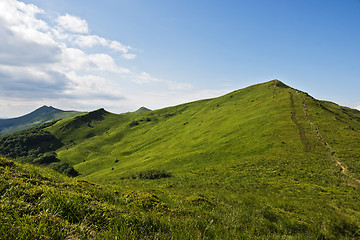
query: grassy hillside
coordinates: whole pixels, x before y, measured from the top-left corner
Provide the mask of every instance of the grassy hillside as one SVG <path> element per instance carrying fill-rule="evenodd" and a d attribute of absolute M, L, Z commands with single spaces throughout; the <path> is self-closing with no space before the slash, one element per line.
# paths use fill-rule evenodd
<path fill-rule="evenodd" d="M 56 149 L 57 156 L 61 161 L 70 164 L 81 174 L 80 178 L 126 193 L 142 204 L 140 210 L 129 209 L 127 213 L 134 217 L 141 212 L 141 219 L 148 223 L 136 227 L 138 236 L 154 239 L 360 239 L 360 237 L 360 150 L 360 112 L 328 102 L 317 100 L 303 92 L 291 88 L 278 81 L 272 81 L 236 91 L 215 99 L 209 99 L 158 110 L 116 115 L 101 109 L 69 119 L 62 120 L 44 129 L 63 144 Z M 112 239 L 116 234 L 113 227 L 110 231 L 97 230 Z M 131 240 L 131 235 L 124 230 L 121 234 Z M 163 212 L 161 205 L 169 209 Z"/>
<path fill-rule="evenodd" d="M 124 191 L 119 188 L 104 187 L 81 179 L 69 178 L 49 169 L 28 165 L 20 164 L 0 157 L 0 227 L 1 239 L 142 239 L 171 239 L 172 237 L 186 239 L 204 235 L 203 221 L 192 217 L 198 213 L 194 210 L 186 211 L 180 208 L 173 208 L 167 205 L 152 193 L 136 191 Z"/>
<path fill-rule="evenodd" d="M 87 178 L 102 181 L 102 176 L 106 176 L 105 180 L 116 179 L 124 174 L 151 168 L 170 169 L 181 172 L 198 168 L 227 165 L 236 164 L 253 159 L 284 159 L 299 158 L 304 159 L 321 158 L 337 170 L 336 161 L 332 158 L 336 157 L 353 172 L 354 176 L 359 177 L 359 136 L 360 124 L 358 111 L 344 108 L 328 102 L 317 101 L 306 94 L 274 81 L 239 90 L 219 98 L 200 101 L 154 111 L 130 115 L 116 115 L 101 110 L 85 115 L 81 119 L 61 121 L 47 129 L 65 144 L 58 152 L 59 158 L 72 164 Z M 98 113 L 99 117 L 91 117 Z"/>
<path fill-rule="evenodd" d="M 67 118 L 81 114 L 81 112 L 71 111 L 65 111 L 54 108 L 53 107 L 43 106 L 28 114 L 17 118 L 4 119 L 0 119 L 0 135 L 4 135 L 22 130 L 48 122 Z"/>

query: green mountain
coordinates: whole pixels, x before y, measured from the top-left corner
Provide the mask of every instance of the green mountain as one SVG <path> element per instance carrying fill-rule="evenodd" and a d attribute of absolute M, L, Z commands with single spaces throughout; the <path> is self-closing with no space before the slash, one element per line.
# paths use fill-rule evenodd
<path fill-rule="evenodd" d="M 140 107 L 139 109 L 134 112 L 135 113 L 142 113 L 146 112 L 151 111 L 151 110 L 145 107 Z"/>
<path fill-rule="evenodd" d="M 40 125 L 46 122 L 58 120 L 74 116 L 81 114 L 81 112 L 71 111 L 65 111 L 48 106 L 43 106 L 26 115 L 20 117 L 14 118 L 4 119 L 0 119 L 0 135 L 5 135 L 11 133 L 29 128 L 35 126 Z"/>
<path fill-rule="evenodd" d="M 126 114 L 113 114 L 101 109 L 61 121 L 24 133 L 0 139 L 0 152 L 23 158 L 37 156 L 37 163 L 48 159 L 44 154 L 54 153 L 60 162 L 51 162 L 49 166 L 62 163 L 72 167 L 80 174 L 79 178 L 99 184 L 119 193 L 117 198 L 112 195 L 88 192 L 92 199 L 84 198 L 84 202 L 98 200 L 123 212 L 126 219 L 117 225 L 114 217 L 104 214 L 104 218 L 111 222 L 108 229 L 102 225 L 95 230 L 102 238 L 113 238 L 117 236 L 130 239 L 144 238 L 151 239 L 360 239 L 360 112 L 331 102 L 316 100 L 304 92 L 292 88 L 279 81 L 275 80 L 232 92 L 219 98 L 208 99 L 157 110 Z M 69 223 L 79 227 L 88 226 L 86 207 L 80 204 L 78 211 L 83 213 L 78 221 Z M 42 147 L 35 150 L 28 143 L 37 138 L 37 144 Z M 68 212 L 60 212 L 59 217 L 66 220 Z M 65 230 L 64 238 L 68 237 L 69 231 Z M 67 197 L 75 193 L 64 193 Z"/>

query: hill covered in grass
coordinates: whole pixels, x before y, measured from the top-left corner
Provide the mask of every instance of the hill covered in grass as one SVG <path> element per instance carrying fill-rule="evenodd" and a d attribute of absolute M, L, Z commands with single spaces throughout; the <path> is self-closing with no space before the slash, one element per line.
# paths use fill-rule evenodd
<path fill-rule="evenodd" d="M 359 146 L 360 112 L 328 102 L 316 100 L 306 93 L 290 88 L 277 80 L 239 90 L 218 98 L 199 101 L 159 110 L 129 115 L 125 114 L 115 115 L 102 109 L 71 119 L 60 121 L 46 129 L 65 145 L 56 151 L 62 160 L 72 164 L 87 178 L 101 181 L 103 175 L 108 179 L 116 179 L 123 174 L 150 168 L 171 169 L 182 172 L 187 168 L 191 169 L 240 163 L 247 159 L 289 159 L 291 155 L 296 159 L 324 158 L 337 169 L 335 158 L 343 163 L 355 177 L 360 178 Z M 114 166 L 117 170 L 111 170 Z"/>
<path fill-rule="evenodd" d="M 0 119 L 0 135 L 4 135 L 18 131 L 22 130 L 45 123 L 50 121 L 54 121 L 62 119 L 67 118 L 81 114 L 81 112 L 73 111 L 65 111 L 48 106 L 43 106 L 26 115 L 20 117 L 14 118 L 4 119 Z"/>
<path fill-rule="evenodd" d="M 158 202 L 172 210 L 164 216 L 158 207 L 141 210 L 145 219 L 153 215 L 158 221 L 149 232 L 144 224 L 137 229 L 150 239 L 287 239 L 355 239 L 360 237 L 360 182 L 360 112 L 329 102 L 316 100 L 307 94 L 275 80 L 235 91 L 219 98 L 208 99 L 153 111 L 148 111 L 129 114 L 113 114 L 101 109 L 72 118 L 62 120 L 42 129 L 60 143 L 54 151 L 60 161 L 74 167 L 82 179 L 123 192 L 136 192 L 135 196 L 157 196 L 151 202 Z M 108 236 L 116 236 L 115 231 Z"/>
<path fill-rule="evenodd" d="M 0 157 L 0 227 L 1 239 L 117 239 L 169 239 L 173 237 L 187 239 L 197 235 L 201 236 L 202 229 L 197 226 L 203 222 L 199 219 L 193 219 L 194 212 L 186 212 L 182 209 L 169 207 L 153 193 L 137 191 L 123 191 L 121 187 L 115 188 L 98 185 L 81 179 L 67 177 L 49 169 L 31 165 L 21 164 Z M 170 215 L 173 220 L 169 221 Z"/>

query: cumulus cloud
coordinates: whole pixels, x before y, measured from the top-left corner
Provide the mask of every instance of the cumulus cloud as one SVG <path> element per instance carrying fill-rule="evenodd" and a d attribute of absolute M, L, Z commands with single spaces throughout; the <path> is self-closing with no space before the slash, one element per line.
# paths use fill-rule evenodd
<path fill-rule="evenodd" d="M 132 59 L 136 58 L 136 55 L 134 54 L 129 53 L 125 53 L 121 55 L 123 56 L 122 57 L 129 60 Z"/>
<path fill-rule="evenodd" d="M 133 80 L 136 83 L 141 85 L 145 84 L 156 83 L 163 83 L 167 86 L 169 90 L 181 90 L 192 89 L 193 87 L 191 84 L 187 83 L 182 83 L 173 81 L 165 80 L 151 76 L 149 73 L 143 72 L 142 73 L 137 75 Z"/>
<path fill-rule="evenodd" d="M 0 51 L 0 64 L 5 65 L 25 65 L 37 63 L 38 64 L 54 62 L 58 61 L 61 53 L 59 46 L 52 41 L 45 42 L 41 43 L 34 41 L 29 40 L 22 36 L 22 34 L 15 32 L 10 28 L 8 27 L 6 22 L 0 17 L 0 34 L 1 38 Z"/>
<path fill-rule="evenodd" d="M 32 98 L 55 98 L 60 96 L 62 91 L 66 90 L 66 86 L 64 83 L 64 79 L 67 79 L 65 74 L 61 73 L 62 72 L 47 70 L 49 71 L 44 71 L 41 69 L 34 67 L 12 66 L 0 66 L 0 94 L 3 96 L 22 98 L 26 100 Z"/>
<path fill-rule="evenodd" d="M 112 56 L 104 53 L 88 54 L 82 50 L 71 45 L 80 47 L 89 48 L 99 45 L 123 54 L 129 54 L 123 58 L 131 58 L 130 46 L 126 46 L 116 41 L 110 40 L 94 35 L 81 35 L 89 32 L 87 22 L 80 18 L 67 14 L 54 19 L 57 25 L 53 26 L 40 19 L 40 15 L 46 14 L 43 10 L 32 4 L 27 4 L 14 0 L 1 0 L 0 5 L 0 34 L 2 41 L 0 45 L 0 92 L 14 96 L 21 95 L 29 97 L 36 96 L 40 97 L 70 96 L 71 91 L 79 95 L 78 88 L 83 87 L 82 95 L 105 96 L 109 93 L 102 87 L 94 87 L 95 85 L 74 84 L 74 72 L 78 79 L 88 79 L 88 83 L 98 81 L 111 86 L 111 82 L 100 76 L 109 72 L 124 76 L 129 73 L 128 69 L 118 66 Z M 86 90 L 90 94 L 83 94 Z"/>
<path fill-rule="evenodd" d="M 82 18 L 76 16 L 72 16 L 68 14 L 67 14 L 63 16 L 59 16 L 56 20 L 58 26 L 67 31 L 69 31 L 73 33 L 87 33 L 89 32 L 88 25 L 86 21 L 87 20 L 81 19 Z"/>
<path fill-rule="evenodd" d="M 111 41 L 109 44 L 109 48 L 114 50 L 117 51 L 125 53 L 128 53 L 128 50 L 132 47 L 128 46 L 125 46 L 119 42 L 117 41 Z"/>
<path fill-rule="evenodd" d="M 143 72 L 140 74 L 133 80 L 135 83 L 142 84 L 157 82 L 163 82 L 163 80 L 161 79 L 156 78 L 152 76 L 149 73 Z"/>
<path fill-rule="evenodd" d="M 97 46 L 107 47 L 108 48 L 116 52 L 120 52 L 123 53 L 123 57 L 127 59 L 132 59 L 136 57 L 136 55 L 132 53 L 128 53 L 131 48 L 130 46 L 126 46 L 117 41 L 109 40 L 106 39 L 96 35 L 66 35 L 66 37 L 70 42 L 76 46 L 83 48 L 91 48 Z"/>
<path fill-rule="evenodd" d="M 0 103 L 7 105 L 6 109 L 12 109 L 6 104 L 22 106 L 18 101 L 33 103 L 37 103 L 41 105 L 58 103 L 65 104 L 78 104 L 85 109 L 101 104 L 108 106 L 122 105 L 126 104 L 131 105 L 129 95 L 136 93 L 138 90 L 137 86 L 156 86 L 158 89 L 176 91 L 191 89 L 193 85 L 158 78 L 146 72 L 137 73 L 119 65 L 115 59 L 122 57 L 124 61 L 137 58 L 135 51 L 131 46 L 90 33 L 89 26 L 85 19 L 67 14 L 61 15 L 54 19 L 43 10 L 32 4 L 26 4 L 17 0 L 0 0 L 0 35 L 1 39 L 0 50 Z M 125 85 L 128 89 L 123 89 Z M 140 98 L 145 102 L 145 98 Z"/>
<path fill-rule="evenodd" d="M 110 55 L 101 53 L 102 54 L 87 54 L 83 51 L 79 49 L 73 48 L 65 48 L 62 52 L 61 59 L 57 65 L 59 70 L 68 71 L 74 70 L 77 71 L 86 71 L 84 70 L 93 71 L 108 71 L 117 73 L 121 74 L 125 74 L 130 72 L 130 70 L 118 66 Z"/>
<path fill-rule="evenodd" d="M 22 27 L 25 29 L 43 30 L 47 30 L 49 28 L 47 23 L 35 17 L 38 14 L 44 13 L 44 11 L 36 6 L 32 4 L 25 4 L 25 3 L 13 0 L 2 0 L 0 3 L 1 18 L 6 22 L 14 29 Z"/>
<path fill-rule="evenodd" d="M 1 38 L 0 51 L 0 64 L 19 65 L 26 65 L 30 63 L 47 63 L 56 61 L 57 57 L 60 52 L 58 45 L 55 40 L 51 38 L 47 32 L 50 28 L 47 23 L 36 18 L 36 14 L 42 14 L 44 11 L 31 4 L 27 5 L 21 2 L 9 0 L 4 0 L 0 2 L 0 34 Z"/>
<path fill-rule="evenodd" d="M 75 35 L 73 42 L 74 44 L 83 48 L 91 48 L 97 45 L 106 46 L 108 46 L 108 40 L 105 39 L 96 35 L 77 35 L 76 37 Z"/>
<path fill-rule="evenodd" d="M 99 76 L 91 75 L 79 75 L 75 72 L 71 72 L 66 75 L 71 81 L 71 87 L 64 91 L 64 95 L 70 96 L 68 98 L 85 99 L 98 99 L 115 100 L 119 100 L 124 99 L 120 91 L 115 88 L 111 85 L 108 84 L 107 80 Z"/>

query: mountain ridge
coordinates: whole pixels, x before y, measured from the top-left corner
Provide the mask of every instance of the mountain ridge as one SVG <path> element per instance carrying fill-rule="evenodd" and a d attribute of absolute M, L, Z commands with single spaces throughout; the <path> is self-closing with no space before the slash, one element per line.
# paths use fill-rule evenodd
<path fill-rule="evenodd" d="M 66 111 L 62 110 L 49 106 L 44 105 L 40 107 L 29 113 L 19 117 L 3 119 L 0 119 L 0 135 L 4 135 L 31 127 L 39 125 L 49 121 L 54 121 L 82 114 L 82 112 L 72 111 Z"/>
<path fill-rule="evenodd" d="M 308 95 L 308 94 L 292 88 L 277 80 L 265 83 L 256 85 L 240 90 L 235 91 L 218 98 L 209 99 L 183 104 L 176 106 L 143 113 L 136 114 L 131 116 L 117 115 L 107 115 L 115 122 L 119 120 L 129 122 L 123 126 L 120 136 L 126 136 L 126 132 L 132 132 L 132 129 L 140 128 L 149 124 L 154 126 L 145 131 L 151 132 L 153 127 L 159 126 L 158 122 L 168 122 L 180 118 L 181 114 L 186 113 L 190 107 L 198 105 L 201 108 L 192 114 L 179 125 L 177 125 L 182 127 L 174 127 L 174 125 L 169 125 L 164 134 L 168 136 L 168 132 L 176 129 L 183 132 L 188 128 L 191 120 L 196 119 L 196 115 L 200 116 L 204 119 L 199 122 L 197 127 L 190 131 L 192 134 L 199 133 L 198 139 L 203 139 L 203 135 L 207 132 L 212 132 L 221 126 L 221 119 L 229 121 L 227 116 L 231 116 L 236 108 L 236 102 L 232 99 L 244 97 L 248 91 L 257 91 L 261 94 L 257 88 L 262 88 L 267 89 L 274 88 L 269 92 L 275 100 L 276 91 L 280 91 L 283 96 L 280 96 L 288 102 L 288 103 L 278 101 L 273 104 L 286 107 L 289 121 L 288 125 L 293 124 L 298 133 L 299 139 L 307 150 L 305 151 L 315 151 L 322 143 L 316 132 L 309 124 L 305 114 L 304 101 L 311 101 L 318 106 L 328 112 L 335 111 L 333 105 L 315 99 Z M 338 106 L 336 111 L 340 110 L 342 113 L 335 114 L 339 119 L 348 117 L 353 120 L 356 119 L 359 112 L 355 110 L 346 110 L 346 108 Z M 257 107 L 262 105 L 260 100 L 255 96 L 250 96 L 243 104 L 239 110 L 252 106 L 247 108 Z M 209 114 L 214 115 L 209 122 L 209 130 L 204 131 L 204 133 L 199 132 L 201 128 L 199 126 L 204 125 L 205 120 Z M 87 137 L 96 136 L 100 136 L 93 130 L 84 124 L 83 130 Z M 221 104 L 225 104 L 229 105 L 230 100 L 234 105 L 230 106 L 226 112 L 221 112 L 214 114 L 212 113 L 221 110 Z M 258 118 L 264 113 L 250 114 L 253 110 L 242 113 L 252 115 L 249 120 Z M 48 129 L 56 135 L 56 127 L 58 123 Z M 267 116 L 264 116 L 263 124 L 267 125 L 270 123 L 266 121 Z M 101 121 L 97 121 L 98 126 L 106 126 Z M 150 141 L 154 143 L 160 138 L 155 137 Z M 109 127 L 104 128 L 107 132 L 113 127 Z M 215 126 L 212 122 L 218 122 L 220 125 Z M 266 95 L 266 101 L 272 100 Z M 139 114 L 144 117 L 135 118 Z M 279 111 L 274 105 L 274 111 Z M 355 112 L 350 117 L 349 112 Z M 65 138 L 69 139 L 69 132 Z M 66 152 L 59 151 L 60 155 Z M 257 129 L 262 129 L 260 124 Z M 263 106 L 265 110 L 269 106 Z M 240 131 L 234 129 L 233 132 Z M 227 134 L 235 134 L 230 132 Z M 224 131 L 229 131 L 225 128 Z M 308 139 L 311 135 L 311 140 Z M 284 121 L 280 119 L 277 121 Z M 181 144 L 179 143 L 174 146 Z"/>

